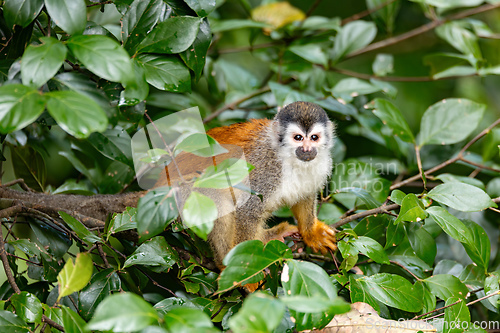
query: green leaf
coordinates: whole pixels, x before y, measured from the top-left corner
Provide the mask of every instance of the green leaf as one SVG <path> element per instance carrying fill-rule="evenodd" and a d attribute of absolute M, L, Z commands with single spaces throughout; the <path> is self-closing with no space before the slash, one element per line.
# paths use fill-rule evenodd
<path fill-rule="evenodd" d="M 75 312 L 71 309 L 66 306 L 61 306 L 62 313 L 63 325 L 65 329 L 65 331 L 69 332 L 80 333 L 85 333 L 89 332 L 85 329 L 86 322 L 80 317 L 80 315 Z"/>
<path fill-rule="evenodd" d="M 357 251 L 367 256 L 371 259 L 378 263 L 383 264 L 390 264 L 389 259 L 382 246 L 376 241 L 368 237 L 362 236 L 357 237 L 359 238 L 354 238 L 350 243 Z"/>
<path fill-rule="evenodd" d="M 486 295 L 490 295 L 494 293 L 497 293 L 497 295 L 492 297 L 488 298 L 488 300 L 495 308 L 499 308 L 500 295 L 498 294 L 500 289 L 500 281 L 499 272 L 497 271 L 492 273 L 491 274 L 491 275 L 486 277 L 485 280 L 484 287 L 484 291 Z"/>
<path fill-rule="evenodd" d="M 24 28 L 26 27 L 38 16 L 44 5 L 44 0 L 11 0 L 9 1 L 5 1 L 3 5 L 3 16 L 8 27 L 8 28 L 12 30 L 14 25 L 18 25 Z"/>
<path fill-rule="evenodd" d="M 485 191 L 485 187 L 483 182 L 475 178 L 468 177 L 464 176 L 460 176 L 452 174 L 447 173 L 443 173 L 433 177 L 440 180 L 444 183 L 453 182 L 457 182 L 469 184 L 479 188 Z"/>
<path fill-rule="evenodd" d="M 126 51 L 114 40 L 108 37 L 100 35 L 81 35 L 77 36 L 73 36 L 67 41 L 67 45 L 70 50 L 81 63 L 89 70 L 95 74 L 107 80 L 118 82 L 125 84 L 134 81 L 134 75 L 132 63 Z"/>
<path fill-rule="evenodd" d="M 478 63 L 482 61 L 482 57 L 481 52 L 479 46 L 478 39 L 476 35 L 470 31 L 462 27 L 459 22 L 450 22 L 440 26 L 436 28 L 436 33 L 442 38 L 452 45 L 452 46 L 466 55 L 469 62 L 476 68 L 478 67 Z"/>
<path fill-rule="evenodd" d="M 402 201 L 400 211 L 398 217 L 394 223 L 398 223 L 403 221 L 412 222 L 419 222 L 425 219 L 428 215 L 422 203 L 415 194 L 411 193 L 406 195 Z"/>
<path fill-rule="evenodd" d="M 337 305 L 337 291 L 325 271 L 319 266 L 313 263 L 302 261 L 292 260 L 288 260 L 284 266 L 281 279 L 286 296 L 300 296 L 315 297 L 319 295 L 327 300 L 332 301 Z M 342 303 L 339 307 L 335 306 L 330 307 L 328 312 L 310 313 L 298 312 L 290 308 L 290 314 L 295 320 L 296 328 L 299 332 L 305 329 L 311 329 L 314 327 L 319 329 L 328 324 L 336 313 L 343 313 L 346 309 Z"/>
<path fill-rule="evenodd" d="M 116 109 L 111 106 L 111 101 L 106 96 L 103 90 L 99 89 L 96 83 L 87 76 L 81 73 L 71 72 L 66 72 L 58 74 L 49 81 L 49 85 L 54 84 L 57 88 L 57 90 L 72 90 L 80 93 L 94 100 L 109 115 L 114 115 Z"/>
<path fill-rule="evenodd" d="M 445 305 L 444 317 L 444 321 L 449 325 L 449 329 L 444 329 L 443 332 L 451 332 L 455 333 L 464 332 L 460 327 L 454 328 L 453 324 L 457 324 L 461 325 L 463 323 L 470 323 L 471 319 L 470 313 L 465 301 L 463 298 L 451 297 L 446 300 Z M 452 306 L 451 305 L 455 303 L 457 302 L 459 303 Z"/>
<path fill-rule="evenodd" d="M 307 44 L 305 45 L 293 45 L 288 48 L 289 51 L 310 62 L 316 64 L 322 65 L 326 67 L 328 63 L 327 55 L 326 54 L 319 45 L 315 44 Z"/>
<path fill-rule="evenodd" d="M 390 73 L 394 71 L 393 65 L 394 59 L 393 55 L 389 54 L 385 54 L 379 53 L 378 55 L 377 53 L 375 60 L 372 65 L 372 69 L 375 75 L 380 76 L 385 76 Z"/>
<path fill-rule="evenodd" d="M 172 220 L 178 216 L 177 207 L 174 196 L 174 190 L 168 187 L 160 187 L 149 191 L 145 196 L 139 199 L 137 207 L 137 227 L 141 241 L 143 241 L 159 234 L 170 224 Z"/>
<path fill-rule="evenodd" d="M 35 88 L 40 87 L 56 74 L 63 64 L 66 57 L 67 49 L 59 40 L 49 37 L 41 37 L 42 44 L 36 45 L 32 44 L 27 47 L 21 59 L 21 75 L 23 84 Z"/>
<path fill-rule="evenodd" d="M 377 117 L 381 119 L 383 123 L 392 129 L 394 135 L 399 137 L 402 140 L 406 142 L 414 143 L 415 139 L 411 130 L 410 129 L 408 124 L 397 107 L 390 102 L 386 100 L 377 98 L 374 102 L 375 102 L 375 108 L 373 112 Z"/>
<path fill-rule="evenodd" d="M 316 294 L 309 297 L 298 295 L 294 296 L 280 297 L 280 301 L 282 301 L 288 308 L 298 312 L 305 313 L 314 313 L 327 312 L 332 310 L 332 308 L 335 308 L 334 313 L 338 314 L 350 311 L 350 305 L 344 301 L 339 297 L 332 301 L 320 294 Z"/>
<path fill-rule="evenodd" d="M 411 223 L 406 225 L 406 229 L 409 242 L 416 255 L 430 265 L 433 265 L 437 252 L 437 248 L 436 243 L 434 239 L 425 228 L 423 228 L 421 224 Z"/>
<path fill-rule="evenodd" d="M 217 207 L 212 199 L 193 190 L 187 199 L 184 205 L 182 213 L 182 220 L 184 224 L 195 232 L 200 237 L 206 240 L 208 235 L 213 228 L 214 221 L 217 219 L 218 213 Z"/>
<path fill-rule="evenodd" d="M 119 291 L 121 288 L 121 281 L 118 275 L 113 268 L 109 268 L 98 273 L 93 276 L 89 284 L 80 292 L 79 299 L 81 314 L 85 320 L 89 320 L 94 313 L 97 307 L 107 296 L 111 295 L 111 291 Z"/>
<path fill-rule="evenodd" d="M 205 19 L 201 22 L 197 36 L 191 47 L 186 50 L 180 54 L 181 58 L 186 64 L 195 74 L 195 80 L 199 80 L 206 63 L 206 56 L 212 40 L 212 35 L 209 24 L 207 19 Z"/>
<path fill-rule="evenodd" d="M 375 23 L 361 20 L 357 20 L 346 24 L 346 25 L 341 28 L 335 39 L 333 51 L 332 60 L 336 62 L 345 56 L 366 46 L 374 39 L 377 33 L 377 29 Z"/>
<path fill-rule="evenodd" d="M 390 196 L 390 200 L 397 204 L 401 206 L 403 200 L 406 196 L 406 194 L 402 191 L 397 189 L 392 191 Z"/>
<path fill-rule="evenodd" d="M 489 239 L 484 229 L 478 224 L 472 221 L 468 220 L 462 220 L 464 225 L 470 232 L 472 236 L 471 240 L 463 245 L 467 253 L 474 263 L 481 267 L 485 273 L 487 272 L 490 258 L 490 254 L 491 248 Z"/>
<path fill-rule="evenodd" d="M 13 313 L 9 311 L 0 310 L 0 331 L 4 333 L 30 333 L 31 331 L 30 327 L 23 320 Z"/>
<path fill-rule="evenodd" d="M 133 167 L 131 147 L 131 138 L 125 130 L 116 128 L 114 129 L 108 129 L 102 133 L 92 133 L 88 139 L 91 145 L 109 159 L 120 162 L 129 166 Z"/>
<path fill-rule="evenodd" d="M 64 267 L 58 275 L 57 278 L 59 285 L 59 293 L 57 301 L 59 301 L 62 297 L 70 295 L 75 292 L 80 290 L 87 285 L 91 278 L 93 270 L 93 264 L 91 256 L 86 253 L 80 253 L 77 255 L 74 265 L 72 259 L 69 259 L 66 263 Z"/>
<path fill-rule="evenodd" d="M 165 325 L 169 332 L 180 332 L 193 333 L 197 332 L 210 333 L 221 332 L 214 327 L 210 317 L 201 310 L 199 309 L 183 307 L 178 307 L 169 311 L 164 317 Z"/>
<path fill-rule="evenodd" d="M 361 80 L 357 78 L 347 78 L 339 81 L 332 89 L 332 93 L 336 98 L 340 98 L 348 102 L 352 101 L 353 97 L 370 94 L 382 90 L 381 88 L 370 83 L 366 81 Z"/>
<path fill-rule="evenodd" d="M 485 105 L 476 103 L 466 99 L 446 99 L 429 107 L 425 112 L 421 120 L 419 143 L 420 147 L 427 144 L 438 144 L 443 145 L 456 143 L 462 141 L 470 135 L 478 125 L 482 118 L 485 110 Z"/>
<path fill-rule="evenodd" d="M 47 173 L 45 161 L 42 155 L 36 150 L 29 146 L 25 147 L 12 147 L 11 152 L 12 164 L 14 168 L 14 173 L 16 177 L 24 180 L 29 187 L 44 192 Z"/>
<path fill-rule="evenodd" d="M 191 78 L 189 70 L 183 63 L 181 60 L 174 56 L 168 56 L 149 54 L 141 54 L 135 59 L 145 68 L 146 81 L 158 89 L 174 92 L 191 92 Z"/>
<path fill-rule="evenodd" d="M 437 206 L 432 206 L 427 209 L 427 211 L 434 220 L 448 235 L 462 243 L 468 243 L 472 244 L 472 233 L 465 226 L 460 220 L 448 212 L 445 208 Z"/>
<path fill-rule="evenodd" d="M 195 133 L 185 138 L 175 146 L 174 155 L 176 155 L 181 152 L 186 152 L 191 153 L 197 156 L 204 157 L 210 157 L 215 156 L 219 154 L 227 153 L 229 151 L 222 146 L 214 139 L 208 135 L 204 133 Z"/>
<path fill-rule="evenodd" d="M 156 236 L 140 245 L 127 259 L 124 264 L 123 268 L 129 267 L 133 265 L 138 265 L 153 266 L 155 272 L 161 272 L 168 271 L 179 259 L 176 253 L 166 241 L 164 237 L 160 236 Z"/>
<path fill-rule="evenodd" d="M 389 306 L 410 312 L 417 312 L 421 310 L 423 306 L 423 291 L 421 285 L 413 285 L 406 279 L 398 275 L 384 273 L 381 273 L 356 279 L 363 291 L 369 294 L 380 302 Z"/>
<path fill-rule="evenodd" d="M 426 195 L 440 203 L 460 211 L 471 212 L 480 211 L 492 207 L 498 207 L 484 191 L 474 186 L 468 184 L 455 182 L 439 184 Z"/>
<path fill-rule="evenodd" d="M 468 292 L 468 288 L 456 277 L 452 275 L 446 274 L 439 274 L 430 277 L 424 280 L 425 284 L 435 296 L 445 301 L 452 297 L 456 297 L 464 300 Z"/>
<path fill-rule="evenodd" d="M 263 278 L 262 270 L 277 262 L 292 258 L 291 249 L 283 243 L 277 240 L 273 240 L 264 245 L 260 240 L 249 240 L 241 243 L 234 247 L 224 258 L 223 263 L 226 267 L 222 272 L 220 276 L 218 293 L 222 293 L 239 285 L 258 282 Z"/>
<path fill-rule="evenodd" d="M 138 46 L 138 51 L 142 53 L 146 52 L 155 53 L 163 53 L 172 54 L 179 53 L 186 50 L 196 39 L 201 21 L 200 18 L 185 16 L 179 16 L 177 17 L 172 17 L 158 24 L 146 37 Z"/>
<path fill-rule="evenodd" d="M 214 20 L 211 24 L 211 29 L 213 33 L 217 33 L 227 31 L 232 31 L 237 29 L 250 28 L 259 28 L 257 29 L 268 28 L 272 26 L 266 23 L 259 22 L 247 19 L 229 19 L 227 20 Z"/>
<path fill-rule="evenodd" d="M 88 330 L 95 330 L 119 332 L 125 332 L 138 331 L 158 321 L 158 315 L 155 309 L 141 297 L 132 293 L 121 293 L 109 296 L 102 301 L 97 308 L 94 316 L 85 328 Z"/>
<path fill-rule="evenodd" d="M 128 8 L 128 9 L 121 19 L 121 36 L 124 47 L 132 53 L 134 52 L 137 45 L 146 37 L 148 33 L 156 24 L 165 10 L 166 4 L 160 0 L 149 0 L 145 1 L 133 1 Z"/>
<path fill-rule="evenodd" d="M 23 128 L 35 121 L 43 111 L 45 106 L 45 99 L 38 91 L 20 84 L 12 84 L 0 86 L 0 133 L 7 134 Z"/>
<path fill-rule="evenodd" d="M 62 211 L 58 211 L 59 214 L 66 223 L 77 235 L 81 239 L 91 244 L 102 241 L 101 238 L 94 234 L 89 230 L 79 221 L 72 216 Z"/>
<path fill-rule="evenodd" d="M 43 312 L 41 303 L 37 297 L 25 291 L 24 291 L 19 294 L 13 294 L 10 300 L 15 310 L 17 315 L 23 320 L 29 323 L 38 323 L 41 321 Z"/>
<path fill-rule="evenodd" d="M 137 208 L 127 207 L 126 211 L 120 214 L 115 214 L 112 219 L 108 227 L 108 235 L 111 235 L 115 233 L 123 231 L 137 228 L 137 219 L 136 221 Z"/>
<path fill-rule="evenodd" d="M 197 15 L 201 17 L 205 17 L 207 16 L 215 9 L 216 5 L 216 1 L 214 0 L 201 0 L 203 1 L 195 0 L 185 0 L 185 2 L 189 7 L 195 11 Z"/>
<path fill-rule="evenodd" d="M 273 332 L 275 328 L 279 325 L 285 312 L 285 305 L 277 299 L 260 292 L 253 294 L 246 298 L 237 314 L 229 318 L 228 324 L 233 332 L 251 333 L 258 332 Z"/>
<path fill-rule="evenodd" d="M 108 119 L 105 113 L 95 101 L 79 93 L 72 91 L 53 91 L 46 94 L 48 99 L 47 104 L 47 108 L 50 114 L 56 121 L 60 127 L 68 133 L 78 138 L 87 138 L 93 132 L 103 132 L 107 127 L 108 123 Z"/>
<path fill-rule="evenodd" d="M 73 0 L 69 1 L 63 0 L 45 0 L 45 5 L 50 16 L 58 26 L 71 35 L 78 35 L 84 32 L 87 22 L 87 8 L 84 0 Z"/>
<path fill-rule="evenodd" d="M 242 159 L 228 158 L 221 163 L 215 166 L 209 166 L 206 170 L 194 183 L 194 187 L 222 189 L 233 186 L 241 182 L 248 177 L 250 172 L 254 167 Z"/>

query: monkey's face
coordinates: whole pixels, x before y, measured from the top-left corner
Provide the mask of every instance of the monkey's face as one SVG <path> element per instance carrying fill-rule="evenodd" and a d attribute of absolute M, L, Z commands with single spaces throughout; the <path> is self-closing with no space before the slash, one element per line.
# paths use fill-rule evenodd
<path fill-rule="evenodd" d="M 305 130 L 300 126 L 291 122 L 286 130 L 284 144 L 294 151 L 296 157 L 300 160 L 306 162 L 314 160 L 318 154 L 318 150 L 324 149 L 325 147 L 329 146 L 330 136 L 327 132 L 326 124 L 317 123 L 312 126 L 309 129 Z"/>

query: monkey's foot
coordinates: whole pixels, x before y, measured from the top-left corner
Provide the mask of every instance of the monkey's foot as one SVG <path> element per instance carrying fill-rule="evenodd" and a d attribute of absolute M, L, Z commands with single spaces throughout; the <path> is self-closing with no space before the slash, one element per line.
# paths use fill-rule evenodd
<path fill-rule="evenodd" d="M 296 234 L 298 235 L 299 233 L 297 226 L 288 224 L 287 222 L 284 222 L 277 225 L 272 228 L 266 230 L 265 242 L 267 242 L 271 240 L 279 240 L 284 243 L 284 238 L 287 237 L 292 236 Z"/>
<path fill-rule="evenodd" d="M 336 242 L 335 231 L 327 225 L 320 221 L 316 220 L 312 228 L 308 230 L 303 230 L 301 233 L 303 239 L 307 246 L 309 246 L 313 251 L 318 252 L 325 254 L 328 252 L 328 249 L 334 251 L 337 249 Z"/>

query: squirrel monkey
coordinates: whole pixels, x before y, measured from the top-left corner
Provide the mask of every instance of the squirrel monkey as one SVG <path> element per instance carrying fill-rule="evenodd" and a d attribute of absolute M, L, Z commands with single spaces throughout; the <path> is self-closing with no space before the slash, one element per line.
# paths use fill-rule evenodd
<path fill-rule="evenodd" d="M 307 102 L 296 102 L 288 105 L 279 111 L 273 120 L 263 119 L 254 119 L 248 122 L 212 129 L 206 133 L 223 145 L 234 145 L 242 148 L 247 161 L 256 168 L 249 173 L 249 184 L 252 190 L 262 195 L 262 199 L 256 195 L 249 196 L 248 200 L 230 213 L 220 217 L 215 221 L 213 229 L 207 238 L 213 250 L 216 264 L 221 268 L 224 256 L 237 244 L 247 240 L 258 239 L 265 242 L 275 239 L 280 239 L 298 232 L 302 235 L 304 242 L 315 251 L 326 253 L 327 249 L 336 250 L 335 231 L 317 219 L 316 214 L 317 194 L 326 183 L 332 168 L 331 150 L 333 146 L 334 126 L 323 109 L 315 104 Z M 298 226 L 291 225 L 285 222 L 266 229 L 266 221 L 271 215 L 273 211 L 285 205 L 291 207 Z"/>

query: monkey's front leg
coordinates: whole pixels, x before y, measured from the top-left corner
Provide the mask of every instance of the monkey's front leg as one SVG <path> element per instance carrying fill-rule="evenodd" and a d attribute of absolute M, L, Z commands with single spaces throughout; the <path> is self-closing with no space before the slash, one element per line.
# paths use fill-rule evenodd
<path fill-rule="evenodd" d="M 316 201 L 314 197 L 310 197 L 292 206 L 291 209 L 298 223 L 298 228 L 306 245 L 316 252 L 327 253 L 328 249 L 334 251 L 337 249 L 336 242 L 335 231 L 327 225 L 317 219 L 315 211 Z"/>

